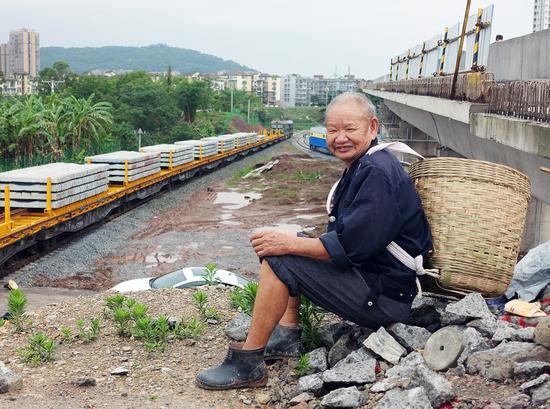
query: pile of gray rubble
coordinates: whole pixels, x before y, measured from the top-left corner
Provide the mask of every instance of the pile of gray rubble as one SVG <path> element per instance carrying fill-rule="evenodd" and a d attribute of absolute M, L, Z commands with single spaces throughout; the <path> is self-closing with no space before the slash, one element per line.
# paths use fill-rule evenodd
<path fill-rule="evenodd" d="M 492 409 L 550 408 L 550 317 L 542 318 L 536 327 L 522 327 L 504 320 L 493 314 L 480 294 L 472 293 L 460 300 L 451 302 L 438 298 L 424 297 L 415 299 L 410 324 L 397 323 L 375 331 L 340 321 L 324 324 L 320 331 L 322 347 L 308 353 L 310 369 L 300 378 L 289 374 L 289 368 L 280 363 L 271 367 L 271 377 L 267 388 L 259 394 L 261 402 L 275 407 L 318 408 L 354 408 L 359 407 L 381 409 L 467 408 L 484 407 Z M 505 397 L 489 396 L 483 406 L 472 403 L 455 388 L 450 380 L 475 375 L 484 383 L 508 384 L 515 392 Z M 228 324 L 225 332 L 231 339 L 244 340 L 251 317 L 241 314 Z M 550 298 L 550 285 L 545 290 L 544 298 Z"/>

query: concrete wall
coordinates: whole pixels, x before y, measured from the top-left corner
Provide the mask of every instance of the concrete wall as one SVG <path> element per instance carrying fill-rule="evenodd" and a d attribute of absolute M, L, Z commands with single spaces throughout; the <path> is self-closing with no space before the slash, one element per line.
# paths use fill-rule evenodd
<path fill-rule="evenodd" d="M 535 79 L 550 79 L 550 29 L 547 29 L 523 36 L 504 41 L 496 42 L 490 45 L 489 58 L 486 71 L 494 73 L 496 81 L 530 80 Z"/>

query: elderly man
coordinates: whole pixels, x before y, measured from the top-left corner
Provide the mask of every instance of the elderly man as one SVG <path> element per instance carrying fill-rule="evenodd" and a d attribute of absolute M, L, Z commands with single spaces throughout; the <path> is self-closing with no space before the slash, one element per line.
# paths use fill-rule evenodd
<path fill-rule="evenodd" d="M 252 235 L 251 241 L 256 254 L 262 259 L 259 282 L 250 331 L 244 344 L 230 344 L 227 357 L 220 366 L 200 372 L 196 380 L 198 386 L 207 389 L 223 389 L 264 386 L 267 381 L 267 369 L 263 359 L 300 355 L 300 331 L 298 317 L 299 295 L 302 294 L 321 307 L 361 326 L 376 328 L 395 322 L 407 322 L 412 301 L 416 293 L 415 272 L 398 261 L 385 247 L 393 241 L 414 258 L 431 249 L 431 233 L 419 199 L 410 178 L 393 155 L 387 151 L 379 150 L 373 154 L 368 150 L 377 145 L 378 122 L 373 104 L 362 94 L 344 93 L 334 99 L 326 109 L 327 144 L 331 152 L 345 164 L 345 170 L 330 199 L 328 228 L 326 233 L 317 238 L 299 237 L 276 231 L 265 231 Z"/>

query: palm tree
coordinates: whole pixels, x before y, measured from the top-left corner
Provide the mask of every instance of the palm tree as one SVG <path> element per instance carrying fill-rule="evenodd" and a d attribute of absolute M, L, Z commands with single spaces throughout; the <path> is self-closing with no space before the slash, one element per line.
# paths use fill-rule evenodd
<path fill-rule="evenodd" d="M 71 95 L 65 99 L 66 109 L 70 112 L 67 130 L 71 134 L 71 139 L 73 152 L 78 148 L 89 148 L 94 141 L 99 142 L 102 136 L 106 134 L 107 128 L 113 124 L 112 105 L 106 102 L 93 102 L 94 95 L 92 94 L 88 99 L 78 99 Z M 84 146 L 80 145 L 82 141 Z"/>

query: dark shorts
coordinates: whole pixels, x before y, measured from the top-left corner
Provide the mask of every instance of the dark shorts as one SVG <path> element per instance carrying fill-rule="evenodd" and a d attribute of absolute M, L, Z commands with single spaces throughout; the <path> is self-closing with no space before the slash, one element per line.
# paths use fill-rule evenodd
<path fill-rule="evenodd" d="M 302 294 L 319 306 L 345 319 L 362 326 L 374 329 L 396 322 L 408 322 L 412 303 L 402 303 L 381 295 L 373 298 L 371 289 L 360 272 L 356 270 L 344 271 L 331 262 L 293 255 L 264 257 L 269 265 L 278 277 L 288 288 L 291 296 Z"/>

